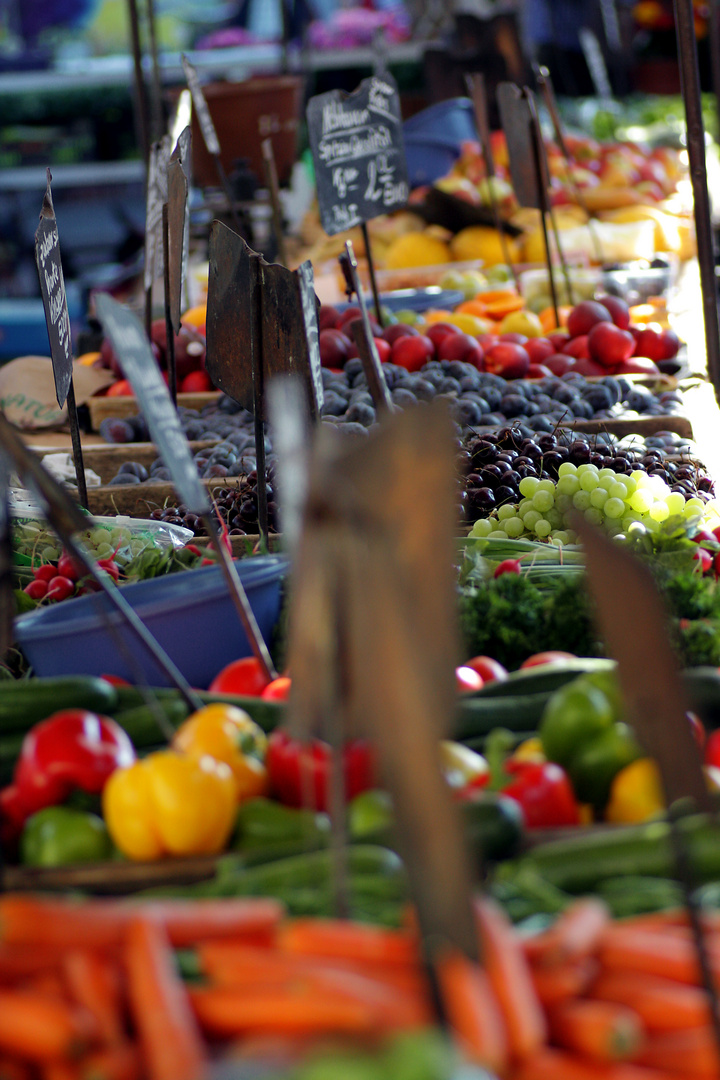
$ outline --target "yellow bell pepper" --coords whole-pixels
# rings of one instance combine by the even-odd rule
[[[605,810],[605,820],[614,824],[625,824],[642,823],[663,813],[665,806],[665,802],[659,770],[654,760],[647,758],[641,758],[621,769],[614,778],[611,788],[609,800]]]
[[[185,856],[219,853],[225,847],[235,822],[236,810],[236,785],[230,767],[207,756],[198,759],[172,750],[164,750],[150,755],[127,768],[115,770],[104,788],[102,797],[104,817],[112,839],[121,852],[129,858],[141,861],[153,860],[166,855]]]
[[[192,714],[179,728],[173,740],[173,748],[196,759],[207,756],[224,763],[230,768],[236,783],[236,798],[239,803],[268,793],[269,788],[268,775],[264,761],[267,748],[267,737],[260,727],[242,710],[233,706],[217,703],[205,707]]]
[[[447,782],[453,790],[461,790],[470,785],[481,787],[490,780],[490,769],[487,761],[482,755],[461,743],[449,740],[441,740],[440,745],[441,766]]]
[[[537,737],[533,737],[525,740],[520,744],[516,748],[512,755],[512,760],[520,762],[530,762],[541,763],[547,760],[546,756],[543,750],[541,738]]]

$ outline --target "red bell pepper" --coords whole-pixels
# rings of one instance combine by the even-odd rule
[[[553,762],[515,762],[510,760],[505,763],[504,769],[512,778],[510,783],[500,789],[502,794],[515,800],[521,807],[527,828],[538,828],[580,825],[579,807],[570,781],[563,768]]]
[[[24,738],[19,758],[15,768],[12,787],[17,789],[17,797],[5,796],[9,803],[22,808],[26,817],[41,809],[64,802],[73,791],[78,789],[89,794],[99,794],[115,768],[128,766],[135,761],[135,751],[129,736],[114,720],[86,710],[68,709],[54,714],[33,727]]]
[[[269,736],[265,761],[272,791],[279,800],[286,805],[297,807],[311,805],[320,812],[328,809],[331,747],[322,740],[316,739],[305,742],[295,739],[279,728]],[[345,795],[347,801],[376,785],[373,753],[370,746],[365,740],[356,739],[348,741],[343,750],[343,760]]]

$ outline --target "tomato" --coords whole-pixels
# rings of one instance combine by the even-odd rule
[[[456,683],[456,689],[458,693],[468,693],[475,692],[481,689],[484,684],[482,678],[473,668],[465,666],[460,666],[455,669]]]
[[[225,693],[259,697],[270,682],[256,657],[247,657],[242,659],[231,662],[216,675],[209,687],[210,691],[216,693]]]
[[[134,396],[132,387],[130,383],[127,379],[120,379],[109,387],[107,390],[106,396]]]
[[[576,655],[557,650],[559,651],[548,651],[535,654],[527,658],[519,667],[522,669],[549,664],[560,663],[566,660],[577,659]]]
[[[103,674],[99,677],[113,686],[125,687],[133,685],[125,679],[119,676],[111,674]]]
[[[715,730],[708,736],[704,752],[704,761],[707,766],[711,766],[716,768],[720,768],[720,730]]]
[[[504,666],[497,661],[490,657],[484,656],[478,656],[466,661],[464,666],[471,668],[480,675],[484,683],[495,681],[505,681],[508,677],[508,672]]]
[[[265,700],[280,701],[286,701],[289,696],[291,684],[291,679],[287,676],[280,676],[266,685],[260,696]]]

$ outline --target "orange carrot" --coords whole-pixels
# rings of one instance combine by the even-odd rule
[[[81,1063],[81,1080],[142,1080],[142,1063],[139,1048],[128,1041],[125,1041],[85,1057]]]
[[[8,894],[0,898],[0,943],[104,949],[121,946],[128,924],[139,914],[145,914],[164,925],[173,945],[180,947],[213,937],[239,936],[273,930],[283,916],[283,906],[275,900],[263,898],[241,898],[233,900],[168,900],[136,905],[109,900],[75,902],[55,899],[42,899],[22,894]]]
[[[317,957],[342,958],[347,961],[357,960],[385,965],[403,965],[418,966],[416,938],[410,933],[342,920],[307,918],[298,918],[284,923],[278,931],[278,948],[283,951],[313,955]]]
[[[12,984],[23,978],[29,977],[52,970],[58,970],[64,952],[61,948],[49,949],[36,944],[11,945],[0,943],[0,985]]]
[[[477,897],[475,905],[482,959],[501,1010],[507,1030],[510,1056],[513,1061],[522,1061],[539,1050],[546,1040],[547,1030],[541,1006],[532,981],[529,965],[524,955],[519,937],[501,908],[496,902],[486,897]]]
[[[189,996],[197,1018],[204,1031],[211,1036],[233,1037],[251,1033],[276,1033],[280,1035],[306,1035],[327,1033],[368,1034],[375,1030],[376,1013],[374,1008],[356,1000],[351,1000],[336,993],[322,992],[319,988],[300,985],[292,989],[276,990],[268,992],[207,987],[190,988]]]
[[[40,1072],[42,1080],[80,1080],[81,1075],[78,1061],[55,1060],[57,1061],[47,1062],[42,1065]]]
[[[531,976],[536,993],[542,1006],[547,1009],[568,999],[580,996],[590,986],[598,971],[598,962],[589,956],[582,960],[550,967],[531,968]]]
[[[499,1005],[493,992],[487,972],[456,949],[449,949],[438,957],[436,969],[443,1006],[449,1023],[468,1057],[474,1062],[495,1072],[503,1073],[507,1065],[508,1049],[505,1025]]]
[[[715,1080],[720,1076],[720,1057],[712,1028],[709,1024],[702,1027],[656,1035],[649,1038],[645,1047],[637,1059],[639,1063],[654,1068],[665,1068],[681,1073],[689,1080],[697,1078],[711,1078]]]
[[[594,1063],[575,1055],[551,1048],[544,1048],[510,1074],[509,1080],[683,1080],[682,1073],[658,1071],[627,1063],[612,1065]]]
[[[709,1008],[707,996],[702,988],[681,984],[669,979],[626,971],[604,971],[592,986],[590,993],[593,998],[629,1006],[636,1010],[649,1032],[662,1032],[697,1027],[707,1024],[709,1019]]]
[[[87,1009],[94,1017],[99,1035],[103,1042],[111,1045],[121,1043],[124,1037],[120,975],[117,967],[98,954],[87,950],[73,950],[67,952],[63,965],[66,982],[72,999],[79,1005]]]
[[[59,971],[50,969],[35,974],[18,982],[17,988],[60,1000],[67,1000],[66,987]]]
[[[673,979],[678,982],[699,985],[700,975],[695,948],[689,936],[687,938],[651,930],[641,930],[617,924],[607,927],[602,937],[599,953],[600,961],[605,969],[617,971],[631,971]],[[720,967],[711,952],[710,962],[714,972],[720,971]]]
[[[550,965],[584,958],[595,953],[602,933],[610,921],[610,914],[606,904],[597,897],[584,897],[572,902],[547,931],[526,939],[523,943],[524,953],[532,964]]]
[[[138,917],[131,922],[127,932],[126,957],[129,1003],[135,1027],[139,1034],[148,1080],[200,1080],[207,1069],[202,1040],[190,1008],[184,987],[175,969],[173,952],[166,933],[162,926],[148,918]]]
[[[643,1041],[644,1032],[641,1020],[636,1012],[624,1005],[606,1001],[578,999],[565,1001],[552,1009],[549,1015],[551,1039],[555,1044],[595,1061],[603,1063],[627,1060],[635,1056]]]
[[[0,994],[0,1053],[8,1053],[34,1063],[42,1063],[72,1058],[82,1053],[86,1048],[92,1033],[88,1026],[87,1014],[76,1009],[67,1003],[41,993],[16,990],[2,990]]]

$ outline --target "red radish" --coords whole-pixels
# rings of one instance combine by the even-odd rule
[[[33,572],[34,576],[36,580],[40,580],[48,583],[59,573],[59,569],[49,563],[39,565]]]
[[[76,582],[83,572],[75,563],[68,553],[64,552],[61,556],[58,562],[57,573],[64,577]]]
[[[480,690],[484,684],[482,677],[472,668],[465,666],[460,666],[455,669],[456,683],[456,689],[458,693],[465,693],[474,692]]]
[[[698,561],[702,573],[706,573],[710,571],[713,566],[713,557],[705,548],[698,546],[693,554],[692,558]]]
[[[47,598],[53,600],[62,601],[73,595],[75,588],[75,583],[68,578],[58,575],[50,582],[47,591]]]
[[[48,591],[48,582],[37,578],[29,583],[23,590],[30,599],[38,601],[43,599],[46,595]]]
[[[97,560],[97,566],[104,570],[112,577],[116,583],[119,579],[119,570],[116,564],[112,558]]]
[[[495,569],[493,575],[495,579],[507,573],[515,574],[519,575],[521,572],[521,564],[519,560],[515,559],[506,559],[499,563]]]

